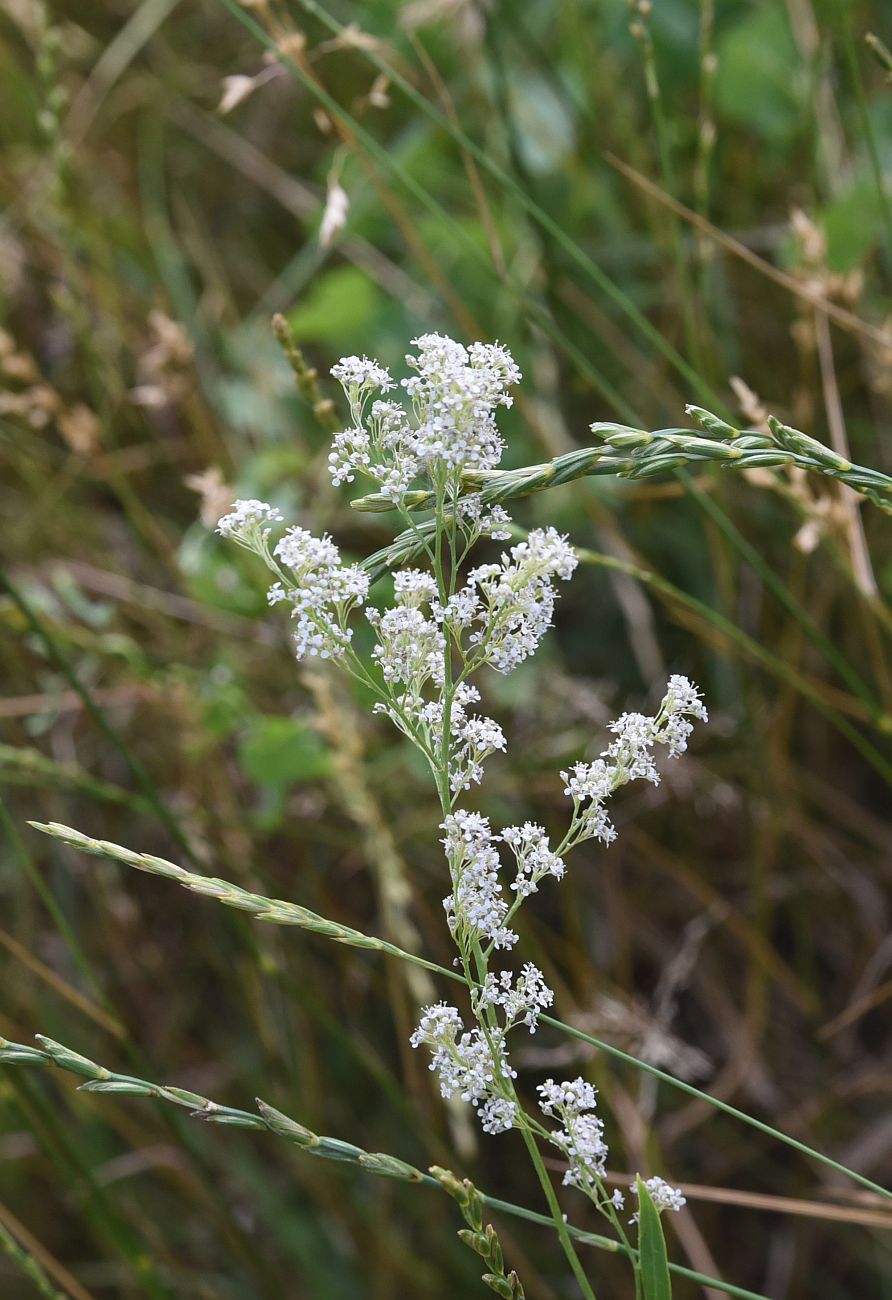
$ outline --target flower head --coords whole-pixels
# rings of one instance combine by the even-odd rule
[[[264,525],[282,521],[282,515],[278,509],[265,502],[255,499],[240,499],[235,501],[230,511],[219,519],[216,530],[220,535],[233,540],[249,549],[257,549],[260,541],[269,535],[270,529]]]
[[[508,1064],[502,1037],[494,1038],[492,1047],[478,1026],[466,1031],[458,1009],[444,1003],[438,1003],[424,1009],[418,1026],[409,1039],[413,1047],[427,1045],[432,1054],[430,1069],[438,1074],[441,1095],[447,1100],[455,1096],[476,1106],[485,1131],[496,1133],[512,1127],[516,1113],[516,1104],[506,1095],[509,1081],[517,1076]]]
[[[359,566],[343,566],[338,548],[327,534],[318,539],[302,527],[291,527],[274,547],[274,556],[289,572],[287,585],[280,580],[268,592],[269,603],[290,602],[295,625],[294,637],[297,657],[316,656],[323,658],[338,658],[343,654],[352,637],[352,632],[346,625],[346,618],[352,606],[365,602],[369,585],[368,577]]]
[[[578,1187],[586,1192],[596,1192],[599,1182],[605,1175],[608,1150],[603,1134],[604,1124],[593,1112],[597,1104],[597,1092],[593,1085],[579,1077],[573,1080],[556,1083],[552,1078],[536,1088],[540,1095],[540,1107],[545,1115],[560,1118],[563,1126],[550,1135],[550,1141],[564,1153],[569,1166],[564,1176],[564,1184]]]
[[[517,934],[503,924],[509,907],[503,896],[499,875],[499,859],[488,819],[479,814],[459,810],[449,815],[441,826],[446,832],[444,843],[454,890],[443,900],[450,929],[455,936],[461,932],[477,939],[488,939],[497,948],[510,948],[517,940]]]
[[[658,1175],[644,1181],[644,1185],[650,1194],[658,1213],[668,1210],[679,1212],[686,1203],[686,1198],[679,1188],[673,1187]],[[633,1194],[638,1198],[639,1194],[637,1179],[631,1189]],[[632,1217],[631,1222],[637,1222],[640,1215],[636,1212]]]
[[[672,758],[683,753],[693,728],[689,718],[707,721],[707,715],[699,690],[684,676],[672,676],[669,681],[666,693],[656,714],[624,713],[608,727],[614,738],[598,759],[590,763],[579,762],[561,774],[565,782],[565,794],[573,800],[573,842],[595,838],[608,845],[616,838],[616,830],[603,805],[622,786],[633,780],[644,779],[656,786],[661,779],[655,761],[655,745],[665,746]]]

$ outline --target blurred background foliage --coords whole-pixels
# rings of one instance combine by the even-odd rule
[[[508,343],[527,376],[505,426],[511,466],[587,443],[592,419],[683,427],[688,400],[757,426],[768,411],[891,471],[892,82],[864,36],[892,41],[889,6],[868,0],[580,0],[376,0],[327,8],[297,0],[89,0],[0,2],[0,344],[2,457],[0,1035],[23,1042],[40,1030],[107,1064],[245,1106],[257,1093],[314,1129],[419,1163],[452,1165],[494,1194],[539,1206],[523,1155],[510,1137],[481,1140],[437,1099],[424,1061],[406,1045],[418,1002],[443,991],[372,955],[256,925],[157,879],[76,855],[30,831],[26,818],[52,819],[231,878],[449,962],[435,800],[417,760],[341,681],[294,664],[284,623],[265,607],[263,575],[208,530],[234,494],[267,498],[362,556],[388,540],[387,516],[357,516],[327,484],[328,366],[354,349],[399,368],[409,338],[429,329]],[[713,721],[660,787],[624,797],[616,846],[582,851],[561,891],[542,892],[528,918],[524,953],[544,966],[564,1016],[882,1180],[892,1167],[890,854],[892,557],[888,518],[822,484],[768,473],[737,478],[712,470],[638,485],[594,479],[522,503],[521,522],[555,522],[592,553],[559,606],[558,631],[533,663],[488,685],[487,706],[510,735],[510,757],[491,761],[484,804],[495,820],[562,821],[561,765],[601,749],[604,723],[624,708],[655,703],[668,671],[687,672],[705,688]],[[482,1292],[446,1198],[312,1160],[257,1134],[207,1129],[150,1102],[74,1094],[70,1079],[0,1074],[0,1221],[70,1297],[441,1297]],[[583,1072],[603,1088],[613,1171],[657,1171],[689,1187],[689,1210],[672,1222],[675,1259],[785,1300],[892,1295],[890,1219],[871,1198],[694,1102],[541,1031],[520,1054],[529,1090],[543,1072]],[[571,1295],[550,1234],[498,1222],[507,1256],[537,1298]],[[269,325],[283,311],[322,384],[322,407],[301,397]],[[0,1294],[13,1300],[36,1293],[13,1259],[0,1255]],[[625,1295],[626,1273],[593,1253],[591,1273],[604,1296]],[[570,1217],[590,1227],[580,1198],[566,1196]]]

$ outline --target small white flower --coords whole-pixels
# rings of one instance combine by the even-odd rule
[[[221,536],[232,539],[253,549],[253,543],[257,536],[268,536],[270,529],[262,527],[265,523],[282,522],[282,516],[279,510],[265,502],[255,499],[239,499],[233,505],[230,512],[219,518],[216,530]]]
[[[511,849],[517,859],[517,874],[511,887],[521,899],[538,891],[538,883],[548,875],[560,880],[565,873],[565,865],[561,858],[551,850],[548,838],[542,826],[526,822],[519,826],[509,826],[502,831],[501,838]]]
[[[517,941],[517,934],[502,924],[508,909],[499,879],[499,861],[488,819],[479,814],[459,810],[449,815],[441,826],[446,832],[444,843],[454,891],[443,900],[451,932],[457,935],[460,930],[480,939],[488,939],[497,948],[511,948]]]
[[[564,1153],[569,1166],[563,1180],[565,1185],[575,1186],[586,1192],[594,1192],[605,1174],[608,1150],[604,1137],[604,1123],[593,1113],[597,1104],[597,1089],[579,1076],[574,1080],[557,1083],[551,1078],[537,1088],[540,1095],[540,1106],[544,1114],[560,1118],[563,1127],[550,1134],[550,1141]]]
[[[331,375],[340,382],[349,396],[355,390],[377,391],[385,392],[393,389],[395,385],[388,370],[369,358],[352,355],[343,358],[331,368]]]
[[[402,605],[381,612],[376,609],[368,609],[367,617],[374,627],[379,642],[371,653],[381,669],[386,682],[406,684],[410,696],[419,698],[426,682],[431,679],[438,685],[443,682],[445,643],[443,634],[434,620],[426,618],[420,608]]]
[[[679,1212],[686,1203],[686,1198],[680,1189],[673,1187],[658,1175],[644,1181],[644,1185],[650,1194],[659,1213],[669,1210]],[[637,1197],[639,1193],[636,1180],[631,1189],[633,1194]],[[639,1216],[636,1212],[629,1221],[633,1223],[638,1221]]]
[[[345,482],[354,482],[354,470],[360,469],[366,472],[371,460],[369,435],[360,428],[351,428],[336,434],[333,439],[332,450],[328,458],[333,485],[338,486]]]
[[[533,1034],[536,1030],[540,1012],[552,1005],[554,996],[539,969],[531,963],[524,963],[521,974],[516,979],[510,971],[504,970],[497,975],[491,972],[487,974],[479,995],[482,1002],[502,1009],[505,1034],[517,1023],[523,1023]]]
[[[419,570],[407,569],[394,572],[394,587],[397,603],[409,607],[414,607],[434,602],[438,595],[437,583],[432,574]]]
[[[485,1131],[495,1134],[512,1127],[516,1114],[516,1106],[504,1093],[506,1086],[516,1075],[508,1063],[502,1035],[493,1040],[495,1055],[479,1027],[466,1031],[458,1009],[444,1003],[438,1003],[423,1010],[419,1025],[410,1038],[412,1047],[427,1045],[432,1054],[430,1069],[438,1074],[441,1095],[446,1099],[457,1097],[476,1106]]]
[[[295,623],[294,640],[297,657],[340,658],[352,639],[352,631],[345,626],[347,616],[354,605],[363,603],[368,593],[369,577],[357,566],[343,566],[338,548],[328,535],[318,538],[302,528],[292,527],[287,530],[272,552],[281,564],[292,571],[289,585],[277,581],[267,594],[271,604],[286,600],[292,605],[292,617]]]
[[[707,714],[698,690],[686,677],[672,676],[669,681],[666,694],[656,715],[652,717],[637,713],[625,713],[608,727],[615,738],[595,762],[574,764],[572,768],[561,773],[565,786],[565,794],[572,799],[574,807],[572,827],[573,843],[595,838],[608,845],[616,838],[616,831],[604,807],[605,802],[622,786],[633,780],[644,779],[655,785],[661,781],[654,757],[656,744],[665,746],[673,758],[685,751],[692,728],[689,717],[707,721]]]
[[[500,564],[490,564],[478,567],[468,575],[467,589],[475,595],[477,606],[474,628],[469,637],[469,642],[483,660],[502,673],[509,673],[534,652],[551,623],[556,594],[553,578],[569,579],[578,563],[573,549],[554,528],[532,530],[525,541],[519,543],[502,555]]]

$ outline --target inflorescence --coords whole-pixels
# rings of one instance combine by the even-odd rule
[[[468,1028],[458,1008],[442,1002],[425,1008],[410,1043],[428,1048],[443,1097],[458,1097],[474,1106],[487,1133],[523,1127],[556,1146],[568,1164],[564,1182],[580,1189],[614,1220],[624,1196],[604,1191],[607,1150],[594,1087],[581,1078],[538,1085],[540,1112],[559,1126],[550,1130],[521,1110],[506,1038],[518,1026],[532,1033],[554,997],[540,970],[526,962],[519,973],[489,970],[490,956],[519,942],[512,923],[522,903],[548,879],[563,879],[566,853],[588,839],[610,845],[617,833],[606,804],[621,787],[635,779],[658,783],[657,746],[674,758],[685,751],[693,721],[707,718],[699,691],[683,676],[672,676],[656,714],[625,713],[608,728],[612,738],[595,760],[578,762],[561,774],[572,811],[564,838],[554,849],[544,828],[529,821],[494,832],[486,816],[456,806],[462,794],[482,780],[484,760],[506,748],[505,734],[494,719],[472,711],[481,695],[469,679],[484,666],[507,675],[534,653],[553,620],[559,582],[569,581],[578,563],[573,547],[553,527],[536,528],[493,561],[466,569],[467,556],[480,540],[509,541],[510,518],[504,508],[463,492],[462,476],[496,469],[504,447],[495,412],[513,403],[509,391],[522,377],[508,350],[496,344],[463,345],[435,333],[413,340],[417,351],[405,358],[412,374],[397,385],[386,368],[366,357],[346,356],[331,370],[347,396],[351,425],[334,436],[329,466],[334,485],[353,482],[358,474],[372,480],[410,526],[419,487],[430,493],[435,523],[419,552],[428,566],[394,571],[392,605],[368,606],[369,576],[359,564],[345,564],[334,541],[292,526],[272,545],[272,528],[283,521],[278,509],[258,500],[239,500],[219,522],[218,532],[261,557],[275,577],[267,598],[291,609],[296,656],[332,659],[373,690],[375,712],[385,716],[425,754],[437,783],[444,811],[443,840],[451,885],[443,906],[470,989],[474,1023]],[[351,617],[362,608],[376,641],[369,657],[360,658],[352,643]],[[656,1177],[646,1184],[658,1209],[680,1209],[682,1194]],[[514,860],[514,879],[504,877],[502,853]]]

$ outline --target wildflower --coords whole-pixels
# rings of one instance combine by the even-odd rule
[[[667,747],[670,757],[676,757],[685,751],[688,738],[693,729],[689,717],[705,721],[708,717],[699,691],[687,678],[677,675],[670,678],[664,698],[656,715],[651,717],[638,713],[625,713],[608,727],[615,738],[593,763],[579,762],[560,774],[565,782],[565,794],[572,799],[574,807],[571,834],[573,844],[593,838],[609,845],[616,837],[616,830],[603,805],[617,789],[633,780],[644,779],[655,785],[661,780],[654,759],[654,747],[658,744]]]
[[[524,1024],[534,1034],[536,1030],[540,1012],[553,1004],[554,993],[546,983],[541,971],[531,963],[524,963],[521,974],[516,979],[510,971],[502,971],[497,975],[491,971],[487,973],[480,994],[481,1003],[501,1008],[504,1019],[504,1033],[518,1023]]]
[[[271,529],[262,525],[282,521],[282,516],[279,510],[265,502],[254,499],[240,499],[235,501],[230,512],[222,516],[218,521],[216,531],[222,536],[232,540],[248,549],[257,550],[260,542],[268,537]]]
[[[469,544],[485,535],[495,540],[510,540],[511,533],[508,527],[511,521],[509,514],[505,508],[499,505],[485,506],[479,493],[461,497],[455,504],[456,515],[463,529],[468,535]]]
[[[367,618],[375,629],[378,642],[371,655],[377,662],[387,683],[403,683],[408,687],[410,696],[419,697],[426,682],[432,678],[437,685],[443,682],[445,642],[442,632],[434,620],[426,618],[420,608],[401,605],[382,611],[372,608],[367,611]]]
[[[492,1134],[508,1130],[514,1126],[517,1114],[517,1104],[512,1100],[502,1097],[489,1097],[478,1111],[483,1131]]]
[[[439,481],[449,477],[454,487],[462,471],[492,468],[499,463],[504,445],[495,423],[495,408],[512,404],[507,388],[520,380],[520,372],[507,350],[496,344],[474,343],[468,348],[444,336],[428,333],[412,341],[419,351],[405,359],[415,373],[401,382],[412,408],[408,412],[400,402],[375,400],[365,420],[365,403],[372,392],[386,393],[395,386],[387,370],[368,358],[344,357],[331,371],[344,387],[357,426],[336,436],[329,460],[335,485],[351,481],[357,469],[378,481],[382,492],[397,504],[420,473]],[[485,534],[506,537],[507,513],[499,506],[484,508],[477,500],[457,507],[457,518],[473,540]]]
[[[409,448],[422,468],[433,477],[442,470],[453,473],[493,468],[499,463],[504,445],[495,423],[494,412],[498,406],[511,406],[512,400],[506,389],[520,380],[521,374],[507,350],[498,345],[474,344],[468,349],[444,336],[432,333],[412,340],[418,351],[417,356],[407,355],[406,361],[417,373],[401,384],[411,398],[416,421]]]
[[[502,887],[498,877],[499,861],[488,819],[479,814],[459,810],[449,815],[441,826],[446,832],[444,843],[453,883],[453,892],[443,900],[450,931],[457,936],[460,931],[478,939],[489,939],[496,948],[510,948],[517,942],[517,935],[502,924],[509,907],[502,895]]]
[[[354,470],[371,464],[369,435],[362,428],[351,428],[336,434],[333,439],[333,449],[328,457],[329,468],[334,486],[339,486],[345,482],[354,482]]]
[[[657,738],[656,719],[637,713],[623,713],[619,719],[609,724],[609,729],[617,737],[605,752],[605,757],[614,761],[614,780],[622,777],[626,781],[644,779],[655,785],[659,783],[660,778],[654,763],[652,750]]]
[[[453,718],[452,736],[453,740],[449,754],[449,781],[452,790],[469,789],[472,783],[479,784],[483,776],[483,760],[497,750],[506,751],[506,741],[502,728],[489,717],[475,715],[467,719],[462,709],[460,716]]]
[[[560,857],[551,850],[548,838],[542,826],[526,822],[519,826],[510,826],[502,830],[501,838],[511,849],[517,861],[517,874],[511,887],[520,899],[538,891],[538,884],[547,875],[560,880],[565,873],[565,865]]]
[[[409,1038],[412,1047],[427,1045],[433,1055],[429,1069],[438,1074],[441,1095],[447,1100],[455,1096],[476,1106],[485,1131],[495,1133],[512,1127],[516,1111],[515,1102],[504,1095],[510,1080],[516,1077],[507,1060],[502,1037],[493,1039],[494,1053],[479,1027],[466,1031],[458,1009],[443,1002],[424,1008],[418,1027]]]
[[[667,746],[671,757],[677,756],[686,750],[687,740],[693,729],[692,724],[686,718],[692,717],[704,722],[708,722],[708,714],[703,704],[701,694],[696,686],[683,676],[673,675],[669,680],[666,696],[662,708],[663,716],[657,739]]]
[[[659,1213],[669,1210],[679,1212],[686,1203],[686,1199],[680,1189],[671,1186],[658,1175],[644,1181],[644,1185],[650,1194],[656,1208]],[[635,1196],[639,1195],[637,1181],[632,1186],[631,1190]],[[629,1222],[634,1223],[638,1221],[639,1215],[636,1211]]]
[[[406,606],[417,606],[434,602],[438,595],[437,583],[432,574],[418,570],[408,569],[394,572],[394,587],[397,603]]]
[[[550,1141],[562,1151],[568,1161],[569,1167],[564,1176],[563,1182],[587,1192],[595,1192],[599,1182],[605,1175],[608,1150],[604,1137],[604,1123],[593,1112],[597,1104],[597,1093],[593,1085],[579,1077],[575,1080],[556,1083],[551,1078],[537,1088],[540,1095],[540,1107],[545,1115],[559,1117],[563,1126],[550,1135]]]
[[[294,637],[297,657],[316,656],[323,658],[338,658],[343,654],[352,637],[352,631],[344,625],[351,607],[365,602],[369,584],[368,577],[359,566],[343,566],[338,549],[329,536],[317,538],[304,529],[292,526],[274,547],[274,555],[291,573],[287,585],[280,581],[272,585],[268,593],[269,603],[290,602],[296,626]]]
[[[391,390],[395,385],[388,370],[366,357],[361,358],[352,355],[342,358],[331,370],[332,376],[339,381],[352,404],[355,394],[377,390],[384,392]]]
[[[578,562],[573,549],[554,528],[532,530],[526,541],[517,544],[501,556],[501,563],[481,566],[469,573],[467,586],[476,601],[474,620],[478,625],[469,637],[470,645],[476,647],[478,658],[506,675],[535,652],[542,637],[551,624],[556,593],[553,584],[554,577],[569,580]]]

